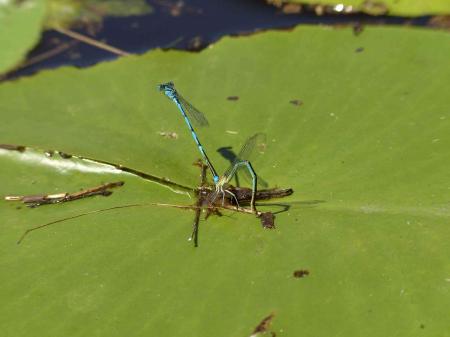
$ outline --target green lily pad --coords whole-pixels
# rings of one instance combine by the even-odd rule
[[[46,4],[45,0],[33,0],[19,1],[7,0],[5,1],[0,1],[0,34],[0,74],[5,72],[13,68],[23,60],[25,56],[39,40],[42,27],[46,11]]]
[[[391,15],[412,16],[429,15],[450,14],[450,2],[447,0],[344,0],[298,0],[280,1],[274,0],[273,3],[296,3],[318,5],[336,5],[337,12],[343,12],[345,7],[345,11],[361,11],[368,14],[375,15],[387,14]]]
[[[0,263],[2,276],[0,320],[4,336],[93,336],[147,336],[157,333],[166,336],[250,336],[263,319],[274,313],[270,330],[285,336],[442,336],[448,332],[448,308],[450,304],[449,226],[450,214],[450,119],[448,103],[450,41],[447,33],[408,28],[368,27],[358,37],[348,28],[301,27],[289,32],[269,32],[250,37],[226,38],[200,53],[156,51],[101,64],[88,69],[62,68],[0,86],[1,142],[51,149],[120,164],[192,187],[198,185],[199,169],[191,165],[200,155],[177,109],[155,86],[172,79],[182,95],[207,115],[211,126],[197,131],[219,173],[229,165],[215,150],[230,145],[236,152],[248,136],[261,131],[269,136],[265,151],[252,163],[256,170],[271,186],[292,187],[295,195],[259,208],[278,212],[275,230],[264,230],[255,217],[228,211],[201,223],[199,248],[187,241],[195,214],[189,210],[153,206],[115,210],[78,218],[31,233],[20,246],[15,243],[26,228],[97,209],[142,202],[190,205],[196,200],[160,185],[103,167],[69,169],[57,159],[49,164],[43,152],[0,151],[1,195],[67,192],[122,179],[126,184],[108,197],[97,197],[35,209],[17,208],[13,202],[0,202]]]

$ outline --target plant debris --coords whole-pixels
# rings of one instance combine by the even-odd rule
[[[310,273],[309,271],[304,269],[302,269],[294,271],[293,276],[296,278],[302,278],[309,275]]]
[[[23,152],[27,149],[26,148],[25,146],[17,145],[4,144],[0,144],[0,149],[8,150],[13,151]]]
[[[275,315],[276,314],[272,313],[271,314],[263,319],[256,327],[250,337],[254,337],[258,335],[263,333],[268,332],[269,329],[273,319]],[[274,337],[276,335],[275,332],[271,331],[271,335]]]
[[[33,208],[44,205],[53,204],[72,201],[88,197],[96,196],[97,195],[108,196],[112,194],[111,188],[119,187],[124,185],[123,180],[118,182],[108,183],[92,188],[87,189],[72,193],[62,192],[64,193],[52,194],[31,195],[19,196],[6,196],[5,199],[7,201],[20,201],[28,206],[28,207]]]
[[[270,229],[275,229],[275,225],[274,221],[275,219],[275,215],[271,212],[264,212],[266,213],[262,213],[260,217],[263,228]]]

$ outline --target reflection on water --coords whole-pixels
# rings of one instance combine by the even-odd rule
[[[428,25],[429,16],[409,18],[381,15],[376,1],[365,1],[363,11],[377,10],[376,17],[360,13],[347,14],[356,10],[352,7],[339,4],[332,6],[301,6],[300,11],[290,12],[259,0],[244,1],[240,0],[147,0],[153,11],[147,15],[122,17],[107,17],[93,32],[92,25],[85,25],[84,29],[73,29],[80,33],[129,53],[140,54],[155,48],[164,48],[190,50],[200,50],[228,35],[246,35],[266,29],[287,29],[299,24],[355,25],[359,27],[366,24],[411,25]],[[26,67],[8,75],[6,79],[32,74],[42,69],[57,67],[63,65],[74,65],[78,67],[85,67],[106,60],[117,58],[115,54],[75,40],[68,36],[52,30],[44,33],[40,44],[30,54],[27,60],[33,60]]]

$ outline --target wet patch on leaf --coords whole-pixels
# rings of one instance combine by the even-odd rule
[[[237,96],[229,96],[228,95],[227,100],[231,101],[235,101],[239,100],[239,97]]]
[[[295,106],[299,106],[303,105],[303,101],[298,99],[294,99],[288,102]]]

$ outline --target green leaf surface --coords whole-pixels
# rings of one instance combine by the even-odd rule
[[[0,272],[2,276],[0,319],[3,336],[249,336],[264,317],[275,314],[271,329],[279,336],[448,336],[448,310],[450,303],[450,170],[450,118],[448,103],[450,39],[447,33],[407,28],[369,27],[356,37],[348,28],[301,27],[289,32],[268,32],[250,37],[226,38],[200,53],[155,51],[141,56],[128,57],[86,69],[64,68],[0,85],[1,142],[57,150],[132,167],[189,186],[198,185],[199,169],[190,164],[200,156],[184,122],[173,103],[156,90],[157,84],[171,80],[188,101],[206,114],[211,126],[197,131],[219,173],[229,165],[215,150],[230,145],[237,152],[247,137],[259,131],[268,134],[267,150],[252,163],[256,170],[271,186],[293,187],[295,194],[259,209],[279,212],[282,203],[290,205],[290,210],[276,214],[276,230],[263,230],[257,218],[232,212],[201,222],[199,248],[188,242],[194,215],[192,211],[160,207],[130,208],[86,216],[31,233],[20,246],[15,243],[24,230],[57,219],[105,207],[142,202],[193,204],[196,200],[140,178],[104,169],[66,168],[73,160],[54,159],[49,165],[43,153],[0,151],[1,195],[67,192],[122,179],[126,184],[111,195],[33,209],[17,209],[14,203],[0,202]],[[310,275],[295,279],[293,272],[304,268]],[[160,132],[176,132],[178,139],[162,137]]]
[[[383,14],[387,10],[388,15],[414,16],[448,14],[450,13],[450,1],[446,0],[367,0],[290,0],[288,1],[282,1],[288,3],[296,3],[318,5],[318,4],[325,5],[343,5],[347,7],[352,6],[353,10],[362,11],[368,14],[376,15]]]
[[[45,0],[33,0],[19,1],[5,0],[0,2],[0,74],[5,72],[11,69],[18,64],[39,40],[45,14],[46,4]]]

